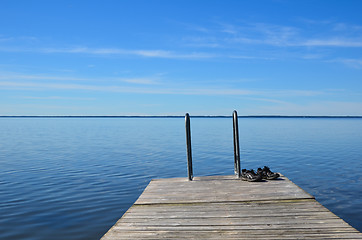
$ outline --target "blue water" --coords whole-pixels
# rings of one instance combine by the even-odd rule
[[[114,224],[139,196],[152,178],[187,177],[184,118],[0,118],[0,239],[98,239]],[[361,232],[362,229],[362,119],[296,118],[240,118],[239,122],[241,157],[242,168],[255,168],[267,165],[273,170],[281,172],[314,196],[325,206]],[[191,118],[194,176],[211,175],[233,175],[232,118]]]

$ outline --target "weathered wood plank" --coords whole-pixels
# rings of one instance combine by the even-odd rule
[[[136,202],[112,228],[103,236],[102,240],[125,239],[256,239],[362,239],[362,234],[320,204],[310,195],[289,180],[284,176],[279,181],[268,181],[256,183],[252,183],[241,181],[232,176],[211,176],[209,177],[196,177],[192,182],[184,178],[164,179],[156,179],[151,182]]]
[[[274,181],[256,182],[254,183],[242,181],[232,176],[211,176],[213,177],[195,178],[193,182],[182,178],[173,179],[169,181],[168,179],[162,179],[152,180],[135,204],[149,204],[172,203],[186,203],[190,202],[194,203],[201,202],[219,202],[242,201],[288,199],[293,199],[314,198],[302,189],[298,187],[283,175],[279,180]]]
[[[250,233],[243,231],[226,230],[220,231],[219,230],[205,231],[197,230],[199,231],[143,231],[139,232],[135,231],[119,231],[115,230],[115,231],[111,233],[104,236],[103,240],[120,239],[226,239],[224,240],[233,239],[269,239],[288,239],[292,240],[297,239],[361,239],[360,234],[356,233],[348,233],[342,232],[338,233],[306,232],[287,232],[283,231],[275,232],[271,232],[267,231],[263,233],[256,231]]]

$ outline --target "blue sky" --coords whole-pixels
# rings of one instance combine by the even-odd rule
[[[184,115],[187,111],[192,115],[230,115],[235,108],[240,115],[362,115],[362,1],[320,1],[296,0],[254,1],[232,0],[208,1],[169,0],[77,1],[1,0],[0,5],[0,115]]]

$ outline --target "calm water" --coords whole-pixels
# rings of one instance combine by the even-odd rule
[[[187,177],[184,122],[184,118],[0,118],[0,239],[99,239],[122,215],[134,202],[152,178],[173,177]],[[278,118],[240,118],[239,123],[242,168],[255,168],[267,165],[273,170],[281,172],[314,196],[324,205],[357,229],[362,232],[362,119],[312,119]],[[194,175],[233,175],[232,118],[191,118],[194,170]]]

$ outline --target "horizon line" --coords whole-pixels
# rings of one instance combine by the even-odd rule
[[[184,118],[184,115],[5,115],[1,116],[0,114],[0,118]],[[239,115],[238,118],[362,118],[362,115]],[[195,116],[190,115],[191,118],[232,118],[232,115],[193,115]]]

